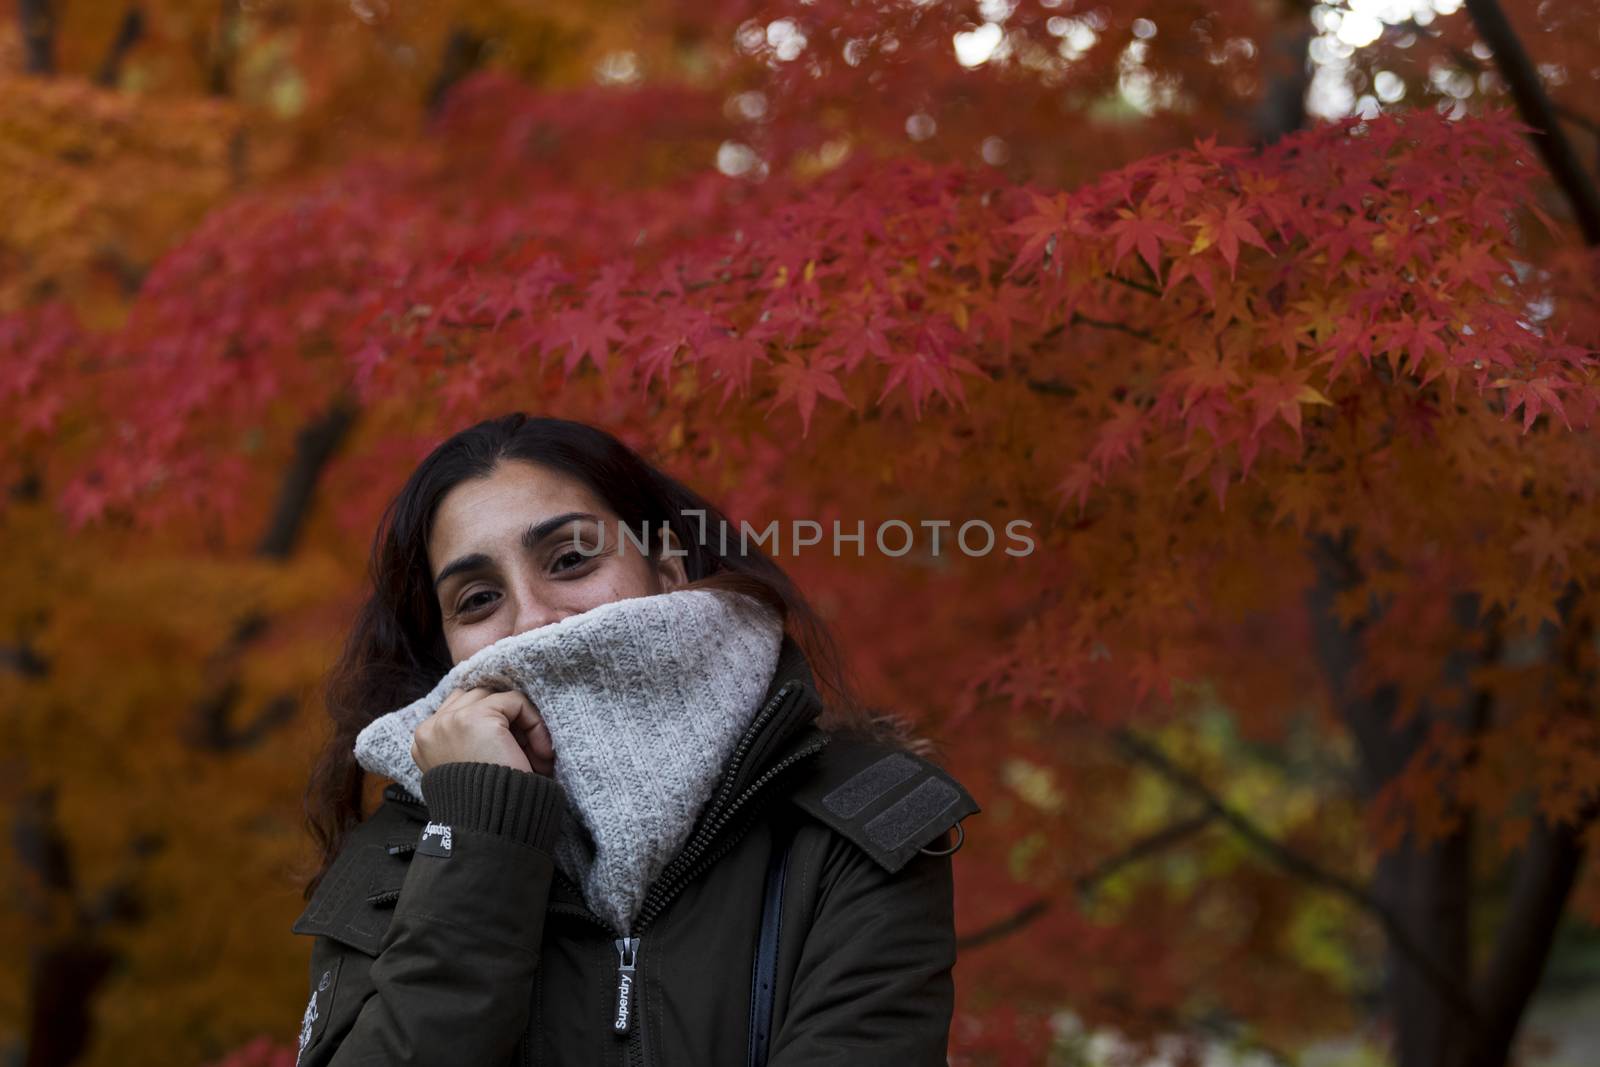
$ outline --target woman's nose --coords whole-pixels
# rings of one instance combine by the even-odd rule
[[[525,599],[519,603],[519,609],[515,617],[513,634],[519,634],[540,628],[558,620],[562,615],[561,611],[556,607],[536,599]]]

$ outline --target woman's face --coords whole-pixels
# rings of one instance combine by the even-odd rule
[[[666,592],[686,584],[682,557],[669,556],[657,563],[640,552],[634,540],[619,540],[619,518],[581,482],[543,466],[523,461],[503,461],[486,477],[461,482],[446,494],[435,516],[428,543],[428,562],[452,663],[458,663],[497,640],[534,629],[612,601]],[[603,522],[605,546],[599,549]]]

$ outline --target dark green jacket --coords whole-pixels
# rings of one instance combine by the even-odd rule
[[[452,763],[431,768],[422,779],[425,809],[391,786],[382,805],[354,831],[292,930],[312,937],[310,992],[301,1029],[300,1067],[375,1064],[744,1067],[755,1031],[752,977],[768,864],[780,826],[794,827],[784,879],[767,1062],[774,1067],[944,1065],[952,1011],[955,946],[951,855],[952,826],[980,808],[962,787],[935,764],[890,746],[816,728],[820,704],[811,672],[794,641],[786,637],[772,684],[684,847],[651,888],[633,932],[639,939],[628,972],[614,931],[585,907],[578,888],[554,868],[550,855],[564,794],[552,778],[485,763]]]

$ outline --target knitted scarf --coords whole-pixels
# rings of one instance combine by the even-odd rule
[[[688,589],[606,603],[583,613],[495,642],[455,665],[426,696],[373,721],[358,736],[354,752],[362,768],[391,779],[421,800],[421,773],[410,754],[414,731],[456,689],[481,685],[524,692],[547,724],[555,750],[554,777],[566,794],[568,808],[552,855],[557,866],[582,889],[588,907],[627,936],[652,882],[684,844],[741,734],[749,726],[775,671],[784,628],[775,613],[746,595],[724,591]]]

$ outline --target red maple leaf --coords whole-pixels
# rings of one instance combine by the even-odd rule
[[[1048,253],[1068,230],[1073,216],[1072,199],[1065,193],[1046,198],[1037,194],[1031,195],[1035,212],[1004,228],[1004,232],[1017,234],[1026,238],[1006,276],[1012,277],[1037,263],[1045,261]]]
[[[1255,211],[1233,201],[1220,210],[1213,208],[1202,212],[1200,216],[1188,224],[1199,228],[1190,252],[1199,252],[1212,245],[1217,245],[1230,269],[1230,279],[1235,278],[1240,242],[1250,244],[1270,253],[1270,248],[1250,220]]]
[[[777,395],[767,409],[769,415],[785,402],[794,401],[802,419],[802,437],[808,433],[810,420],[819,396],[839,401],[849,407],[854,408],[839,383],[836,375],[824,366],[810,364],[799,358],[779,363],[775,370],[778,383]]]
[[[557,313],[546,328],[542,356],[548,356],[553,350],[566,346],[567,350],[563,363],[563,372],[570,377],[586,355],[602,374],[607,371],[607,358],[610,342],[624,340],[626,336],[618,327],[616,317],[611,315],[597,316],[589,308],[570,308]]]
[[[1141,257],[1149,266],[1159,282],[1160,274],[1161,242],[1180,243],[1184,240],[1181,233],[1171,222],[1150,215],[1148,207],[1137,214],[1127,208],[1118,208],[1119,220],[1107,226],[1107,233],[1116,237],[1112,265],[1114,270],[1128,252],[1136,247]]]

